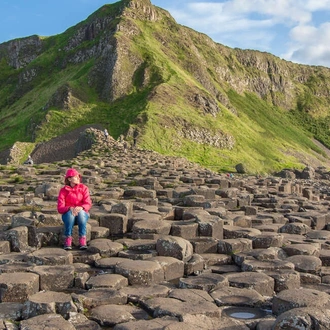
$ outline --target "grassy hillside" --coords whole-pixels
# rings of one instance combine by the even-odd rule
[[[160,111],[157,104],[150,104],[148,111],[149,116],[142,142],[143,147],[154,150],[164,154],[169,154],[177,156],[184,156],[193,161],[218,171],[235,171],[234,166],[239,163],[243,163],[250,173],[260,174],[269,173],[285,168],[295,168],[299,169],[309,164],[309,158],[318,154],[322,160],[326,154],[311,141],[311,134],[294,125],[286,111],[271,106],[253,94],[239,95],[232,90],[228,95],[238,111],[238,117],[226,109],[222,109],[222,113],[215,119],[206,116],[202,122],[196,113],[195,116],[195,125],[205,127],[210,131],[225,130],[229,132],[235,137],[236,143],[232,150],[220,149],[206,144],[195,143],[181,137],[178,133],[180,129],[179,125],[173,124],[173,118],[184,117],[188,120],[194,121],[194,109],[181,108],[178,112],[178,107],[167,109],[166,114]]]
[[[286,168],[301,168],[309,164],[327,164],[326,154],[311,141],[315,138],[330,148],[328,100],[329,82],[330,72],[304,66],[293,65],[267,54],[250,51],[240,51],[216,44],[209,38],[188,28],[177,25],[167,12],[153,7],[157,14],[158,20],[136,19],[136,8],[125,8],[125,15],[121,15],[124,1],[111,5],[106,5],[83,22],[59,35],[43,39],[40,53],[25,67],[15,69],[8,65],[8,57],[4,52],[5,47],[0,48],[0,129],[2,136],[0,143],[0,151],[10,147],[17,141],[35,143],[42,142],[88,124],[102,124],[115,139],[124,134],[128,141],[132,141],[132,130],[138,130],[138,145],[142,148],[151,149],[163,154],[181,156],[217,171],[234,171],[235,165],[242,162],[250,173],[267,173]],[[90,55],[103,47],[111,47],[111,59],[102,57],[102,50],[95,56]],[[119,96],[111,98],[104,96],[104,87],[109,85],[108,90]],[[107,70],[112,73],[111,78],[103,74]],[[64,106],[61,102],[67,98],[70,102]]]

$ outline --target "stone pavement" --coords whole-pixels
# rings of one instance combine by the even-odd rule
[[[307,168],[299,173],[283,170],[276,176],[258,177],[252,176],[217,174],[180,158],[165,157],[150,151],[134,149],[125,150],[120,144],[111,140],[108,146],[95,146],[69,161],[39,164],[32,166],[2,166],[0,173],[0,329],[113,329],[120,330],[143,329],[263,329],[329,329],[330,255],[329,173],[323,168]],[[79,170],[90,189],[93,203],[88,224],[88,248],[85,252],[74,247],[72,251],[63,250],[63,231],[61,218],[56,210],[57,194],[62,185],[66,169],[72,166]],[[74,245],[78,246],[77,227],[74,231]]]

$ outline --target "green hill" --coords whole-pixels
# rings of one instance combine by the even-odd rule
[[[250,50],[232,49],[214,42],[207,36],[180,25],[163,9],[151,5],[149,0],[123,0],[114,4],[105,5],[82,22],[59,35],[48,37],[32,36],[0,44],[0,129],[1,133],[0,151],[10,148],[16,141],[31,143],[30,149],[35,145],[88,124],[102,124],[116,140],[122,134],[131,144],[135,139],[140,148],[150,149],[166,155],[182,156],[218,171],[233,171],[237,163],[242,163],[249,173],[268,173],[284,168],[301,168],[310,164],[328,166],[329,162],[325,152],[313,141],[317,140],[330,148],[329,129],[329,111],[330,69],[296,64],[282,60],[270,54]]]

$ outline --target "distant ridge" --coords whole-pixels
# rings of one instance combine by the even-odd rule
[[[23,154],[22,159],[41,142],[46,142],[85,126],[96,123],[106,128],[115,140],[121,135],[130,143],[135,139],[139,148],[157,151],[162,154],[184,157],[203,166],[215,168],[219,171],[232,171],[237,163],[243,163],[250,173],[269,173],[284,168],[302,168],[310,163],[329,167],[329,158],[323,147],[330,147],[329,120],[330,98],[330,69],[324,67],[300,65],[285,61],[271,54],[250,50],[233,49],[214,42],[207,36],[176,23],[168,12],[151,4],[149,0],[126,0],[103,6],[84,20],[61,34],[45,38],[34,36],[9,41],[0,45],[0,129],[2,133],[0,148],[4,154],[18,141],[31,144]]]

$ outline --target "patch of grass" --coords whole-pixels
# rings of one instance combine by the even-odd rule
[[[181,109],[173,107],[173,112],[177,111],[174,118],[184,118],[189,124],[206,128],[211,132],[219,130],[232,134],[235,138],[236,142],[232,150],[216,148],[206,144],[193,142],[183,138],[178,133],[181,127],[173,125],[168,127],[159,126],[159,118],[162,114],[156,107],[148,110],[148,120],[142,143],[143,148],[155,150],[161,153],[170,155],[181,156],[217,171],[235,171],[234,166],[239,163],[243,163],[250,173],[267,173],[287,167],[292,168],[300,168],[304,165],[299,163],[293,155],[288,154],[287,150],[293,149],[306,154],[311,150],[322,153],[307,136],[305,131],[298,127],[294,126],[286,112],[274,107],[252,94],[240,95],[231,90],[228,95],[232,103],[238,111],[237,117],[225,109],[217,118],[209,121],[207,116],[201,118],[196,110],[186,107]],[[176,104],[180,106],[180,98],[176,98]],[[166,115],[171,115],[171,109]]]
[[[18,175],[13,177],[9,180],[9,183],[17,183],[15,184],[19,183],[23,183],[24,182],[24,178],[22,176]]]

